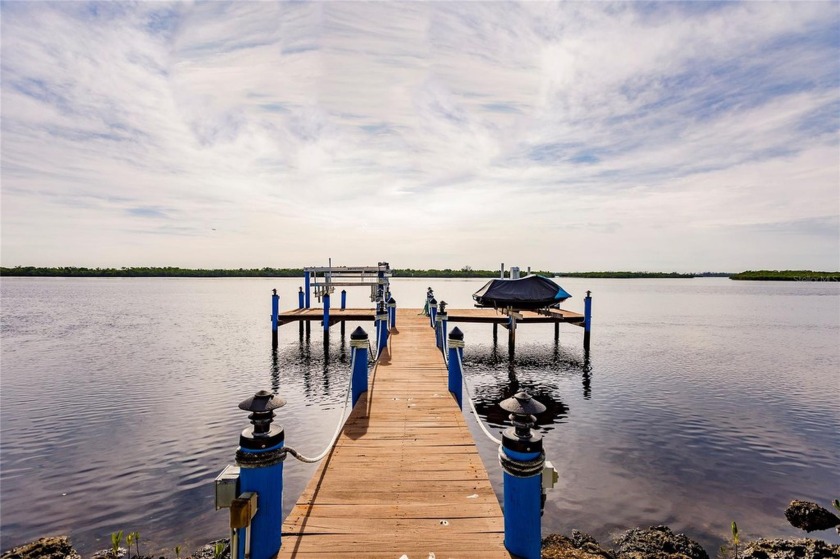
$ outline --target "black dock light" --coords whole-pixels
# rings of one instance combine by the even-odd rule
[[[230,556],[234,558],[269,559],[278,553],[281,543],[281,534],[278,528],[282,523],[283,464],[286,456],[284,431],[282,426],[273,424],[274,410],[286,404],[285,400],[263,389],[239,404],[240,409],[251,412],[248,417],[252,425],[241,432],[234,466],[227,466],[216,479],[216,508],[230,508],[231,550]]]
[[[542,451],[542,437],[537,433],[531,431],[531,427],[536,423],[535,415],[546,411],[546,406],[535,400],[525,391],[520,391],[512,397],[502,401],[499,405],[503,410],[511,412],[509,418],[514,428],[509,428],[503,433],[504,437],[512,441],[512,445],[507,447],[521,452]]]
[[[498,404],[502,409],[511,412],[509,417],[513,426],[504,431],[498,458],[503,469],[505,546],[512,554],[528,559],[539,559],[541,551],[541,520],[543,500],[543,491],[546,465],[542,437],[530,429],[536,422],[535,415],[545,411],[547,407],[535,400],[524,390]],[[549,467],[552,481],[554,477],[553,468]]]
[[[241,402],[238,407],[243,410],[252,412],[248,417],[254,427],[245,428],[240,437],[240,445],[245,448],[254,449],[263,449],[277,444],[277,438],[282,443],[283,435],[283,430],[281,426],[272,424],[275,415],[273,410],[281,407],[287,404],[285,400],[265,390],[261,390],[254,395]]]

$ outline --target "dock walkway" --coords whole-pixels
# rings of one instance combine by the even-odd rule
[[[490,559],[512,557],[504,546],[504,523],[501,509],[462,413],[447,387],[447,371],[427,317],[418,315],[418,309],[399,309],[389,344],[371,374],[368,393],[363,393],[352,411],[333,450],[325,458],[283,525],[282,546],[277,558],[308,557],[353,557],[426,559],[430,557]]]

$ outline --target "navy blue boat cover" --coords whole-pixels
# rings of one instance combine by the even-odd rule
[[[512,307],[518,309],[536,309],[555,305],[571,297],[564,289],[550,279],[537,275],[532,275],[517,279],[495,279],[490,281],[472,295],[478,307]]]

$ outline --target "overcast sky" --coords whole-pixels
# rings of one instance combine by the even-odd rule
[[[395,267],[497,268],[500,263],[552,270],[738,271],[761,268],[840,269],[840,2],[657,3],[425,2],[48,3],[3,1],[2,6],[2,266],[27,265],[241,267],[326,265],[370,265],[386,259]]]

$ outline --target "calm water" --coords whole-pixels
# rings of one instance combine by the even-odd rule
[[[792,497],[828,504],[840,495],[840,374],[840,284],[736,282],[725,279],[665,280],[563,280],[559,282],[574,295],[563,307],[581,312],[585,289],[593,290],[594,323],[591,353],[583,354],[581,328],[563,325],[556,345],[552,325],[523,325],[518,329],[516,357],[509,359],[505,329],[494,346],[491,325],[459,325],[466,337],[466,374],[481,416],[497,428],[504,419],[495,404],[523,386],[550,408],[539,420],[548,456],[560,472],[560,483],[548,496],[542,532],[584,530],[604,541],[634,526],[666,523],[700,541],[713,555],[734,519],[745,536],[800,535],[784,521],[783,510]],[[255,279],[2,279],[2,330],[0,364],[0,549],[44,535],[68,532],[81,553],[108,547],[111,531],[140,531],[145,548],[162,551],[180,544],[190,548],[226,534],[227,511],[214,512],[212,479],[232,459],[246,416],[236,405],[260,388],[274,388],[290,402],[278,412],[289,444],[310,455],[319,452],[332,434],[347,387],[349,347],[335,326],[327,346],[316,327],[308,341],[299,338],[297,325],[283,326],[277,354],[270,347],[270,289],[279,289],[282,309],[296,306],[299,280]],[[471,305],[470,296],[484,281],[395,279],[391,287],[400,307],[420,307],[427,285],[454,308]],[[290,460],[286,466],[284,506],[288,512],[316,468]],[[482,436],[471,415],[467,418],[498,494],[501,477],[493,445]],[[349,289],[349,306],[369,306],[368,289]],[[839,536],[827,531],[818,535],[837,544]]]

